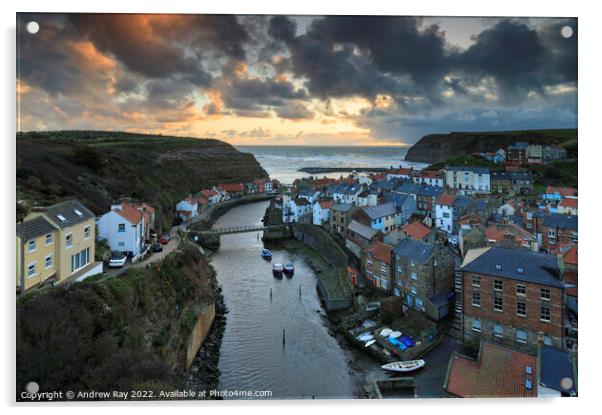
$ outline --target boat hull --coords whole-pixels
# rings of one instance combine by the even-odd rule
[[[387,372],[394,373],[404,373],[413,372],[422,368],[426,365],[424,360],[416,360],[414,361],[407,361],[395,362],[381,366],[381,369]]]

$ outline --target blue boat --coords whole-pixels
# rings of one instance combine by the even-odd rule
[[[266,249],[263,249],[261,253],[262,258],[263,258],[267,260],[271,260],[272,259],[272,255],[270,251]]]

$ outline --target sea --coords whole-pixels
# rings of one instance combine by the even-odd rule
[[[239,151],[251,153],[268,173],[272,179],[276,179],[285,184],[291,184],[297,178],[313,176],[322,177],[338,177],[349,174],[349,172],[336,171],[327,173],[310,174],[298,170],[305,167],[350,168],[376,168],[405,167],[424,168],[425,164],[404,161],[409,147],[396,146],[392,147],[378,146],[344,146],[340,147],[322,146],[235,146]]]

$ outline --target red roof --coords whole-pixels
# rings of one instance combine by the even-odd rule
[[[441,178],[443,177],[442,173],[439,171],[422,170],[420,173],[420,177],[424,178],[428,178],[432,179]]]
[[[373,257],[378,260],[387,264],[391,265],[391,252],[393,247],[389,245],[379,241],[374,241],[366,250],[367,252],[371,252]]]
[[[546,194],[554,194],[558,193],[559,194],[563,197],[572,196],[577,196],[577,191],[575,188],[569,187],[564,187],[548,186],[546,190]]]
[[[423,224],[419,222],[413,222],[405,225],[401,228],[404,233],[409,237],[416,240],[421,240],[425,238],[431,231],[431,229]]]
[[[452,355],[448,374],[447,391],[452,394],[462,397],[537,397],[537,360],[535,356],[487,342],[483,342],[479,353],[479,357],[476,361],[456,353]],[[531,391],[524,386],[527,379],[531,380]],[[531,375],[527,374],[527,367],[531,367]]]
[[[220,184],[218,187],[222,189],[227,192],[243,192],[244,190],[244,185],[241,183],[236,183],[234,184]]]
[[[134,225],[139,224],[143,217],[143,213],[132,206],[126,203],[122,203],[121,208],[114,208],[113,211],[121,216],[129,222]]]
[[[552,254],[559,255],[559,254],[563,256],[564,263],[567,264],[578,265],[578,245],[573,242],[567,244],[558,246],[558,247],[550,251]]]
[[[455,195],[451,195],[446,193],[442,193],[437,200],[436,204],[448,206],[454,205],[453,204],[455,200]]]
[[[405,175],[409,176],[411,172],[414,169],[408,168],[400,168],[398,169],[394,169],[388,172],[390,173],[388,174]]]
[[[578,199],[576,198],[568,198],[566,197],[562,199],[562,200],[559,204],[559,206],[567,207],[576,209],[578,206]]]
[[[204,189],[199,193],[205,197],[209,198],[209,197],[218,195],[219,193],[216,191],[212,189]]]

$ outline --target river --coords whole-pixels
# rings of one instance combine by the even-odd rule
[[[220,379],[219,391],[270,391],[274,399],[325,398],[353,398],[354,383],[347,361],[348,357],[335,338],[330,335],[316,291],[316,275],[300,256],[279,248],[269,247],[273,254],[273,262],[292,262],[295,266],[295,274],[291,279],[285,276],[281,279],[274,278],[271,272],[271,263],[262,259],[260,255],[263,244],[255,232],[221,236],[221,248],[213,255],[211,261],[223,290],[226,305],[229,311],[219,359]],[[224,227],[259,224],[269,202],[261,202],[233,208],[218,219],[214,227]],[[283,328],[286,334],[286,342],[283,346]],[[237,399],[236,395],[225,399]]]

